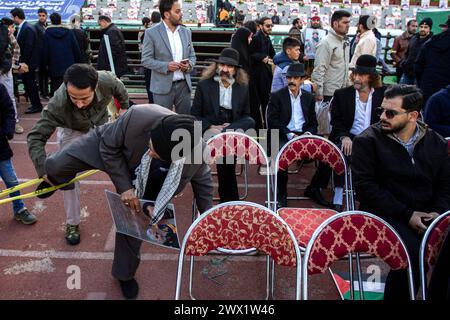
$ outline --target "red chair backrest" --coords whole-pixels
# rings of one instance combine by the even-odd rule
[[[427,240],[425,247],[425,258],[426,264],[430,267],[434,265],[439,254],[442,245],[446,235],[447,231],[450,227],[450,214],[437,223],[433,228],[430,233]]]
[[[229,156],[235,156],[238,158],[245,158],[250,164],[261,165],[267,165],[267,162],[264,150],[261,145],[250,137],[243,134],[239,134],[231,132],[216,136],[208,141],[208,146],[210,150],[210,161],[214,163],[221,158]]]
[[[318,233],[317,237],[313,237],[311,250],[307,261],[309,274],[323,273],[334,262],[344,257],[349,253],[368,253],[378,257],[387,263],[392,270],[404,269],[408,267],[407,253],[398,236],[390,229],[388,225],[377,219],[366,214],[354,213],[347,213],[338,215],[329,219],[323,229]]]
[[[289,142],[287,146],[283,150],[281,156],[280,154],[278,169],[281,170],[287,170],[290,165],[295,161],[312,159],[321,161],[331,167],[336,174],[341,175],[345,172],[345,161],[339,151],[339,150],[334,144],[327,140],[319,137],[309,136],[302,136],[299,140],[295,139]]]
[[[209,212],[203,214],[204,217],[194,226],[186,241],[185,255],[201,256],[206,254],[212,250],[220,248],[239,250],[254,248],[271,256],[277,264],[292,267],[296,266],[296,254],[294,240],[290,236],[287,228],[274,213],[264,207],[247,204],[232,204],[228,205],[221,205]]]

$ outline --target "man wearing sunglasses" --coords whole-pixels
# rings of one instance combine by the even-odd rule
[[[410,85],[395,85],[386,90],[380,111],[380,122],[370,127],[354,139],[351,164],[354,185],[357,197],[360,202],[360,209],[378,215],[390,224],[397,231],[407,248],[411,261],[416,292],[419,287],[419,249],[422,236],[428,224],[440,214],[450,209],[450,159],[447,153],[447,142],[418,119],[423,105],[423,95],[417,87]],[[409,298],[407,271],[403,269],[389,272],[386,282],[384,298],[388,300]]]
[[[251,97],[250,100],[257,101],[259,100],[260,106],[256,107],[255,103],[250,104],[252,108],[251,112],[256,124],[256,129],[261,129],[263,126],[263,120],[270,95],[273,75],[272,70],[273,61],[272,60],[275,55],[275,51],[270,38],[273,26],[272,20],[268,17],[264,17],[260,19],[261,29],[256,33],[251,42],[249,50],[251,66],[250,71],[250,79],[255,82],[256,92],[256,97]]]

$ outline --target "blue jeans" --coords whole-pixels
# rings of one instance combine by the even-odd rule
[[[11,159],[6,160],[0,161],[0,176],[3,180],[6,186],[6,188],[10,188],[18,185],[18,181],[17,178]],[[21,200],[17,200],[13,201],[13,209],[15,214],[19,212],[25,208],[25,203]],[[10,194],[10,197],[20,196],[20,191],[17,191]]]

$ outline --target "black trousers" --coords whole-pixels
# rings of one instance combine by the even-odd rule
[[[47,69],[46,70],[45,66],[40,66],[42,67],[39,67],[38,77],[39,85],[39,92],[44,96],[48,96],[49,92],[48,88],[49,84],[49,81]]]
[[[223,164],[217,164],[218,182],[218,190],[221,203],[231,201],[239,201],[239,195],[236,176],[235,172],[236,164],[234,163],[227,164]]]
[[[151,75],[152,73],[151,69],[144,68],[144,74],[146,90],[148,98],[150,104],[152,104],[154,103],[153,98],[153,94],[150,90]]]
[[[270,98],[271,87],[272,83],[272,75],[268,68],[263,69],[259,70],[255,74],[253,81],[255,84],[256,90],[260,105],[260,112],[263,119],[263,124],[266,129],[267,127],[267,123],[265,118],[267,106]],[[256,129],[260,129],[256,125]],[[255,121],[256,123],[256,118]]]
[[[35,74],[35,70],[30,69],[29,72],[23,74],[22,77],[22,81],[24,85],[25,89],[25,91],[27,94],[30,100],[32,106],[38,108],[42,108],[38,91],[38,87],[36,81]]]
[[[402,68],[398,66],[397,68],[396,66],[396,71],[397,83],[399,83],[401,78],[403,74],[403,70]]]
[[[256,88],[255,77],[254,75],[250,75],[249,88],[249,92],[250,112],[251,116],[255,122],[255,129],[258,130],[263,128],[263,117],[265,117],[266,116],[261,114],[260,104],[261,104],[259,99],[258,92]]]
[[[51,96],[55,95],[54,94],[62,84],[63,82],[63,76],[61,76],[53,77],[52,75],[51,80],[50,86],[51,88]]]
[[[422,236],[410,227],[405,222],[389,217],[381,217],[395,229],[403,241],[409,253],[413,275],[415,295],[417,295],[419,289],[420,283],[419,260],[419,253]],[[410,298],[408,282],[408,276],[407,269],[402,270],[391,270],[388,275],[386,281],[384,295],[384,300],[409,300]]]

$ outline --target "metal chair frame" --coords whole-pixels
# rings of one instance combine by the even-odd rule
[[[210,209],[198,217],[191,225],[186,233],[181,246],[178,262],[175,299],[180,300],[182,275],[184,256],[185,256],[186,244],[191,234],[199,223],[209,215],[217,210],[217,209],[228,206],[234,206],[239,205],[252,206],[262,210],[268,214],[273,215],[276,220],[285,227],[293,243],[297,262],[296,265],[296,299],[300,301],[301,295],[301,257],[300,250],[297,244],[295,236],[287,223],[267,207],[255,203],[240,201],[234,201],[232,202],[222,203]],[[192,273],[193,271],[192,267],[190,271],[189,288],[189,292],[191,299],[195,300],[191,293],[192,285]],[[267,291],[267,297],[269,294],[269,290],[270,280],[268,271],[266,279]],[[266,262],[268,270],[270,266],[270,256],[267,256],[267,262]],[[191,267],[193,262],[191,258]],[[234,250],[238,252],[242,250]]]
[[[329,218],[320,225],[316,230],[310,240],[306,249],[304,256],[305,261],[302,266],[302,295],[304,300],[308,300],[308,273],[309,259],[313,246],[323,230],[331,223],[346,216],[353,215],[362,215],[370,218],[376,220],[386,226],[397,238],[405,252],[408,264],[408,277],[410,296],[411,300],[415,300],[414,286],[413,279],[411,263],[408,251],[403,241],[395,229],[386,222],[380,218],[370,213],[361,211],[347,211],[338,214]],[[362,295],[359,296],[363,299]],[[352,295],[352,299],[355,297]],[[361,291],[361,284],[360,289]]]

